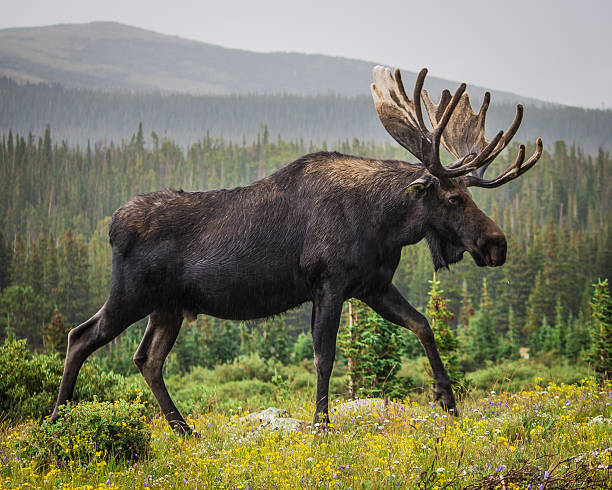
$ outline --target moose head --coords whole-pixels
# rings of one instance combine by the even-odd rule
[[[491,93],[486,93],[479,112],[474,114],[464,82],[452,96],[448,90],[444,90],[438,103],[434,103],[423,86],[428,69],[423,69],[417,76],[412,101],[406,94],[399,69],[392,73],[390,69],[378,66],[373,69],[374,80],[371,89],[377,112],[384,127],[395,140],[417,158],[423,167],[422,176],[414,181],[407,191],[415,201],[414,206],[426,216],[425,234],[436,270],[460,260],[464,252],[468,251],[478,266],[501,266],[506,260],[506,239],[499,227],[476,206],[467,188],[471,186],[490,188],[498,187],[521,175],[532,167],[541,155],[543,147],[541,139],[537,140],[535,153],[525,161],[525,145],[520,145],[515,161],[495,179],[484,179],[485,170],[509,143],[519,128],[523,114],[523,105],[517,105],[515,118],[506,131],[499,131],[489,143],[485,138],[485,120]],[[440,143],[457,160],[447,165],[443,165],[440,156]],[[420,98],[424,101],[432,130],[425,125]],[[444,212],[431,212],[432,209]]]

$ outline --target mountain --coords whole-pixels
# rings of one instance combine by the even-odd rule
[[[162,34],[113,22],[95,22],[88,24],[72,24],[25,28],[0,29],[0,75],[32,82],[58,83],[66,87],[111,90],[181,92],[196,94],[282,94],[313,95],[334,93],[346,96],[369,95],[372,67],[377,63],[329,56],[279,52],[262,53],[226,48],[215,45]],[[426,85],[435,94],[446,88],[455,89],[459,83],[429,76]],[[494,101],[514,101],[519,100],[532,103],[536,100],[505,92],[494,91]],[[416,73],[403,69],[404,80],[407,86],[414,84]],[[481,98],[485,89],[479,87],[470,87],[470,93]]]
[[[0,30],[0,134],[13,130],[23,134],[43,135],[46,125],[50,124],[55,138],[66,139],[72,144],[86,144],[87,140],[119,140],[129,137],[142,121],[146,136],[152,131],[186,146],[198,140],[208,131],[214,137],[221,135],[234,141],[251,140],[267,125],[271,136],[319,142],[357,137],[362,140],[391,141],[376,116],[369,91],[373,62],[295,53],[259,53],[232,49],[160,34],[116,23],[94,23]],[[516,141],[533,141],[540,136],[549,147],[558,139],[579,146],[592,155],[600,148],[612,150],[612,110],[583,109],[547,103],[505,92],[493,91],[493,99],[487,120],[487,135],[507,127],[514,115],[514,106],[519,100],[526,105],[525,117]],[[426,87],[435,95],[447,87],[454,90],[459,83],[428,76]],[[470,86],[468,90],[475,105],[483,98],[484,88]],[[407,88],[414,83],[415,73],[404,69],[403,78]]]

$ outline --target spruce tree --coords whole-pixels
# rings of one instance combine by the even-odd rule
[[[58,306],[65,315],[70,326],[81,322],[90,315],[89,286],[89,264],[86,250],[83,244],[79,242],[71,229],[67,229],[62,239],[61,250],[58,267],[59,271]]]
[[[54,352],[65,353],[67,346],[67,337],[70,329],[66,322],[66,318],[61,314],[56,305],[55,310],[50,322],[46,323],[42,331],[44,347],[46,351],[51,353]]]
[[[506,335],[506,344],[505,357],[512,359],[518,359],[520,356],[520,330],[516,320],[512,306],[509,306],[508,311],[508,329]]]
[[[565,355],[566,351],[566,326],[563,315],[563,309],[560,297],[558,295],[555,308],[555,322],[552,328],[552,351],[561,355]]]
[[[258,351],[261,357],[265,359],[274,359],[286,364],[289,360],[291,352],[291,344],[286,325],[284,316],[276,316],[266,319],[261,325],[261,336]]]
[[[5,239],[4,234],[0,228],[0,292],[6,287],[10,284],[10,270],[12,259],[12,254],[9,245]]]
[[[594,285],[594,290],[593,297],[591,302],[592,320],[590,331],[591,345],[587,356],[597,374],[602,378],[609,379],[612,373],[612,303],[608,288],[608,279],[600,280]]]
[[[468,290],[467,282],[464,278],[462,285],[462,299],[460,312],[458,320],[458,326],[462,328],[468,327],[469,320],[474,313],[474,308],[473,308]]]
[[[352,298],[348,303],[348,310],[345,321],[338,335],[338,344],[348,364],[349,388],[351,396],[367,397],[378,396],[400,397],[405,395],[405,390],[400,383],[397,374],[401,365],[400,344],[397,331],[398,327],[385,320],[363,303]]]
[[[429,299],[426,312],[429,319],[439,353],[453,384],[457,388],[462,388],[465,383],[465,374],[459,365],[458,356],[458,341],[449,325],[449,321],[453,319],[454,315],[450,312],[447,305],[449,300],[442,298],[442,290],[434,272],[429,293]]]
[[[480,304],[475,314],[470,321],[469,330],[472,337],[472,348],[468,355],[470,356],[475,367],[482,367],[486,361],[492,361],[496,359],[499,351],[500,336],[495,331],[495,326],[488,294],[486,277],[483,282]]]

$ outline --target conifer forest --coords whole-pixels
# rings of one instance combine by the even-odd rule
[[[7,133],[0,143],[0,179],[2,186],[0,201],[0,334],[26,338],[31,349],[64,351],[66,331],[99,309],[108,291],[110,259],[107,229],[111,213],[132,196],[163,188],[208,189],[245,185],[272,172],[304,154],[324,148],[362,156],[411,160],[411,156],[399,147],[354,139],[323,144],[319,147],[306,143],[272,138],[264,126],[255,141],[234,142],[205,135],[186,149],[153,133],[145,135],[141,124],[135,132],[120,142],[96,143],[73,147],[52,138],[52,127],[41,136]],[[550,145],[530,175],[495,190],[476,189],[473,194],[478,205],[499,224],[509,238],[508,262],[501,268],[478,268],[469,257],[436,276],[453,318],[449,322],[459,341],[463,367],[470,371],[501,359],[517,357],[522,346],[531,354],[554,352],[559,360],[578,361],[589,348],[590,304],[596,282],[612,277],[612,232],[610,216],[612,201],[612,157],[608,151],[586,156],[580,148],[559,141]],[[428,304],[433,269],[426,245],[406,247],[394,281],[411,303],[424,312]],[[211,366],[240,354],[240,335],[227,334],[225,346],[217,346],[213,356],[195,350],[176,363],[185,372],[201,362]],[[273,321],[285,323],[288,340],[274,355],[286,361],[299,334],[309,330],[308,310],[298,310]],[[258,324],[236,325],[211,319],[203,319],[194,326],[188,326],[178,342],[202,345],[195,337],[206,335],[205,328],[221,328],[237,332],[265,328]],[[410,357],[422,355],[417,344],[407,341],[403,355]],[[110,346],[108,356],[123,356],[116,346]],[[509,163],[500,158],[499,168]]]
[[[603,415],[610,413],[610,374],[612,367],[612,309],[608,282],[612,274],[612,155],[606,149],[591,153],[562,141],[548,142],[539,163],[525,176],[496,189],[474,189],[475,202],[501,227],[508,239],[508,259],[502,268],[478,268],[469,257],[435,274],[426,242],[405,248],[393,282],[408,300],[429,319],[464,415],[457,422],[441,417],[431,401],[431,374],[420,343],[412,333],[387,322],[360,301],[346,301],[338,334],[338,357],[329,390],[336,406],[330,431],[322,434],[298,421],[298,430],[265,434],[250,414],[271,405],[282,406],[304,420],[312,410],[315,378],[309,304],[263,321],[234,322],[200,315],[194,322],[183,322],[180,335],[162,370],[170,392],[205,442],[172,435],[132,359],[146,326],[145,318],[95,353],[82,369],[74,397],[57,424],[22,422],[42,419],[51,413],[61,376],[68,331],[99,310],[109,291],[110,251],[108,232],[111,213],[133,196],[164,188],[199,190],[248,185],[307,153],[325,149],[374,158],[412,160],[400,146],[352,138],[317,143],[271,135],[264,124],[254,139],[229,140],[206,133],[187,147],[140,125],[120,140],[73,145],[55,138],[49,125],[41,135],[7,131],[0,141],[0,413],[5,420],[0,450],[6,456],[0,467],[1,484],[85,488],[172,488],[319,488],[332,486],[374,488],[495,488],[496,484],[517,488],[548,484],[547,488],[605,488],[610,481],[610,451],[602,442],[610,435]],[[356,399],[372,399],[363,412],[341,412]],[[516,144],[493,164],[505,169],[516,152]],[[572,460],[578,446],[588,450],[586,459]],[[457,462],[459,447],[467,460]],[[262,466],[262,456],[276,464]],[[382,408],[381,400],[395,400]]]

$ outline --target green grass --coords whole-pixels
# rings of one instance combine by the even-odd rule
[[[0,435],[0,487],[92,488],[404,488],[462,488],[471,485],[481,488],[548,488],[576,488],[579,482],[592,482],[591,488],[605,488],[612,483],[610,442],[612,438],[612,384],[599,384],[589,378],[572,385],[550,383],[544,386],[539,378],[523,391],[489,393],[485,397],[469,394],[461,402],[461,417],[455,418],[448,416],[419,396],[383,412],[367,412],[332,418],[332,426],[324,432],[311,427],[301,431],[280,433],[255,430],[257,425],[241,420],[241,416],[256,405],[244,399],[241,409],[211,407],[188,418],[202,437],[178,437],[159,416],[151,421],[151,446],[147,458],[136,462],[114,456],[93,453],[89,461],[48,464],[22,455],[34,422],[14,427],[4,427]],[[314,402],[305,391],[292,394],[280,387],[281,393],[275,400],[276,404],[291,411],[293,417],[310,420]],[[332,401],[332,409],[342,401]]]

